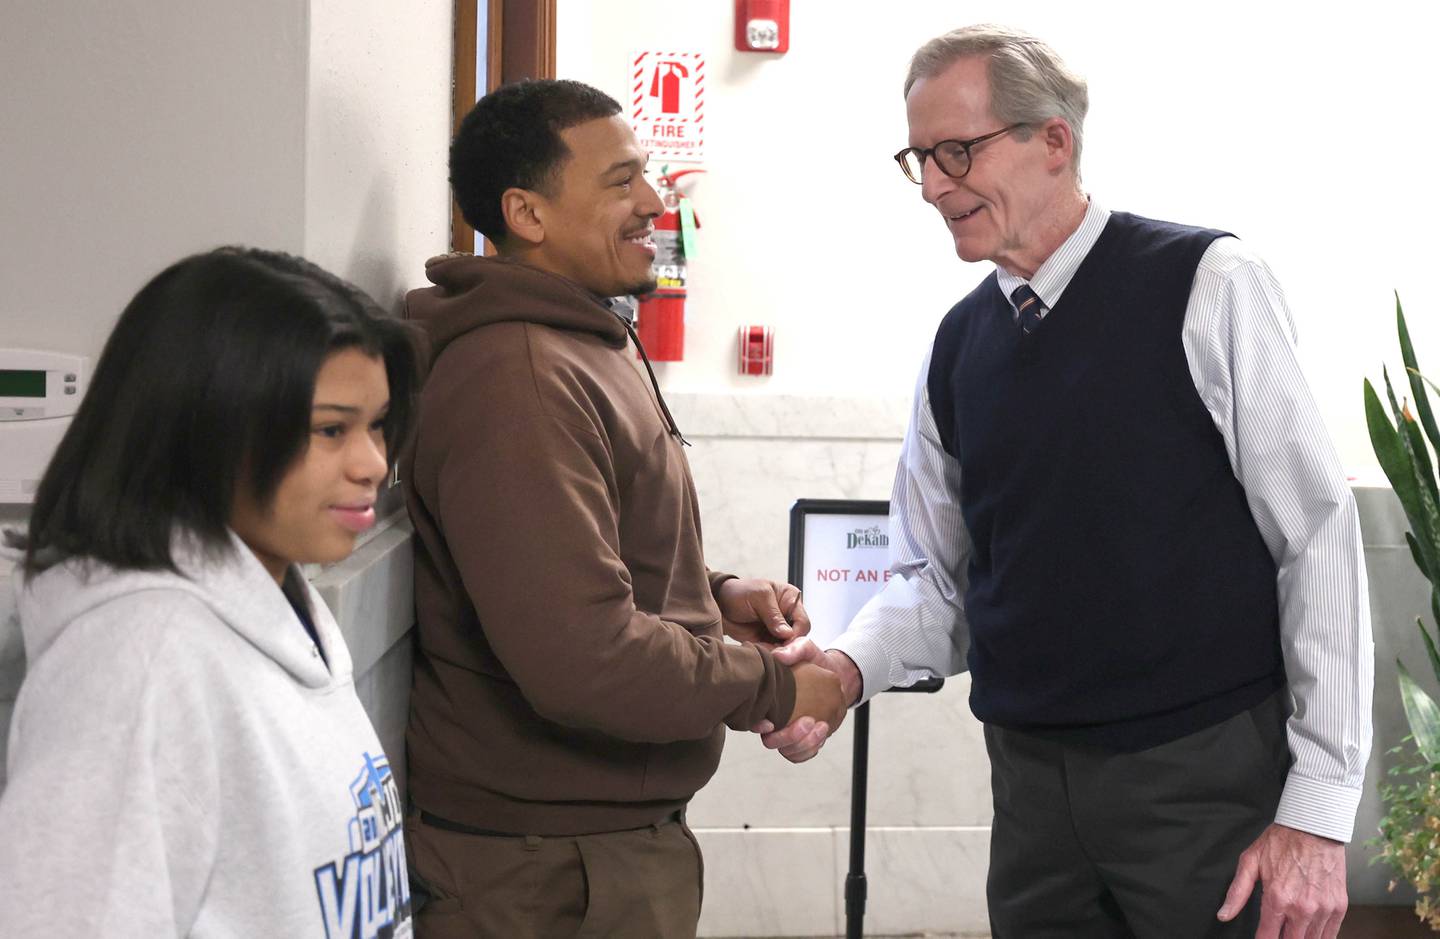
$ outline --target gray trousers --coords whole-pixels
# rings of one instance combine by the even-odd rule
[[[1285,733],[1283,691],[1250,710],[1189,736],[1136,753],[1118,753],[991,726],[985,728],[995,809],[987,897],[994,939],[1188,939],[1192,937],[1253,937],[1258,924],[1260,893],[1258,885],[1246,909],[1228,925],[1216,920],[1240,855],[1272,821],[1291,760]]]

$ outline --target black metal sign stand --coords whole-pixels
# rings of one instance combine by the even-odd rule
[[[846,939],[861,939],[863,935],[863,920],[868,893],[868,885],[864,870],[865,836],[867,801],[868,751],[870,705],[868,701],[855,709],[854,714],[849,865],[845,881],[844,892],[846,920]]]
[[[863,923],[868,891],[864,865],[867,800],[870,701],[854,709],[849,868],[845,879],[846,939],[863,939]],[[849,515],[888,518],[888,500],[855,500],[799,499],[791,510],[790,528],[789,581],[805,590],[804,565],[804,519],[810,514]],[[944,678],[924,679],[909,687],[888,689],[893,693],[932,693],[943,687]]]
[[[863,922],[868,891],[864,866],[867,801],[870,701],[854,709],[854,734],[852,764],[852,785],[849,866],[845,882],[846,939],[863,939]],[[933,693],[943,687],[944,678],[924,679],[909,687],[889,689],[889,693]]]

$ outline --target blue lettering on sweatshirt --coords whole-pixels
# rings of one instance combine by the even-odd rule
[[[364,753],[364,766],[349,787],[356,811],[348,826],[350,852],[341,860],[315,868],[314,876],[327,939],[398,939],[409,934],[411,902],[404,845],[402,811],[398,791],[386,757]]]

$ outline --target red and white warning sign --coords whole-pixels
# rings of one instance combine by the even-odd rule
[[[704,135],[705,67],[703,53],[641,52],[632,57],[631,123],[640,144],[655,159],[698,163],[703,157]]]

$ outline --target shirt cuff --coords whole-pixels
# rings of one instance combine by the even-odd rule
[[[1276,823],[1315,835],[1347,843],[1352,839],[1355,819],[1362,793],[1362,789],[1349,787],[1299,776],[1293,773],[1288,776],[1280,800],[1275,819]]]
[[[847,630],[826,649],[842,652],[852,660],[860,671],[862,682],[861,693],[855,705],[863,704],[876,694],[890,687],[889,674],[890,658],[883,643],[873,637]]]
[[[737,575],[707,569],[707,576],[712,596],[718,597],[718,592],[722,584],[733,579],[738,579]]]

